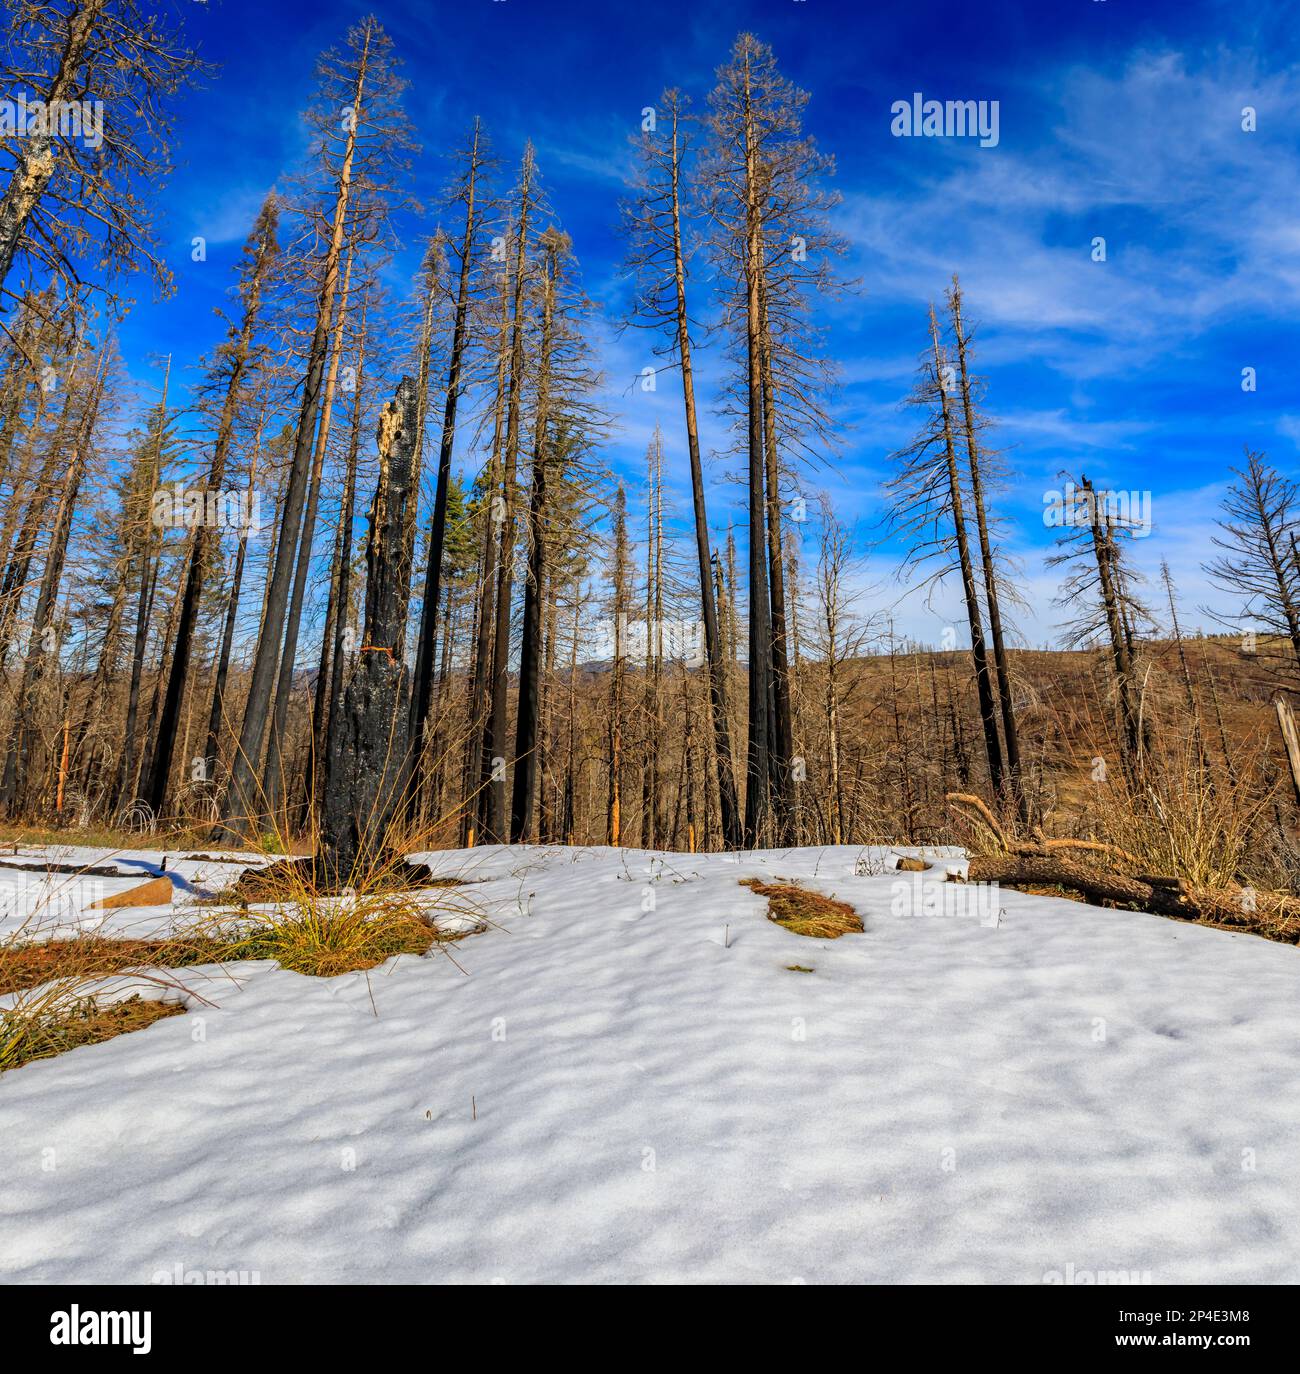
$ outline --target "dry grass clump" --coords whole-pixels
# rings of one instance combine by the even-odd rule
[[[422,888],[450,889],[462,885],[458,878],[434,878],[427,869],[390,854],[366,872],[364,883],[341,890],[318,883],[313,863],[277,863],[273,880],[248,893],[230,889],[202,907],[189,927],[162,939],[128,939],[81,932],[68,938],[44,938],[57,892],[42,898],[21,929],[0,940],[0,1023],[0,1072],[88,1043],[94,1043],[183,1011],[191,995],[168,971],[204,964],[269,958],[287,970],[325,978],[370,969],[399,954],[423,955],[486,927],[470,904],[440,892],[433,900],[416,890],[399,890],[403,878]],[[126,975],[183,994],[166,1003],[133,997],[125,1001],[101,1001],[103,978]],[[463,918],[457,931],[441,931],[434,916],[450,912]]]
[[[68,939],[0,943],[0,995],[74,977],[87,980],[148,968],[169,969],[219,962],[231,958],[230,942],[209,937],[187,936],[153,940],[108,937],[96,934],[80,934]]]
[[[72,995],[66,990],[57,995],[46,994],[19,1001],[0,1016],[0,1073],[85,1045],[98,1043],[147,1027],[160,1019],[185,1013],[181,1003],[142,999],[137,993],[125,1000],[102,1004],[93,997]]]
[[[367,970],[398,954],[424,955],[433,944],[451,942],[470,932],[441,932],[426,909],[413,900],[371,894],[351,897],[296,899],[253,914],[251,924],[232,940],[228,957],[239,959],[274,959],[283,969],[319,977],[331,977],[350,972]]]
[[[450,894],[464,882],[456,877],[434,877],[425,865],[410,863],[397,846],[387,847],[353,874],[350,885],[341,887],[327,879],[313,859],[288,860],[245,872],[235,885],[220,895],[238,902],[244,911],[232,922],[229,912],[215,912],[201,931],[231,939],[232,958],[273,959],[287,970],[324,977],[369,969],[398,954],[424,955],[434,944],[445,945],[485,927],[470,904]],[[435,925],[434,914],[472,916],[467,929],[443,931]],[[434,888],[440,895],[431,902],[417,894]]]
[[[1243,754],[1232,772],[1199,758],[1191,741],[1184,741],[1151,762],[1135,785],[1120,779],[1105,788],[1091,812],[1097,836],[1133,856],[1140,871],[1174,876],[1201,887],[1226,888],[1245,881],[1269,887],[1278,875],[1262,871],[1273,827],[1273,810],[1281,779],[1261,768],[1258,754]]]
[[[768,918],[795,934],[820,939],[833,939],[847,933],[861,933],[864,928],[862,919],[850,905],[788,882],[768,883],[756,878],[740,879],[741,885],[768,899]]]

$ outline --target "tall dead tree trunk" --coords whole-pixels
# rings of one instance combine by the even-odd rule
[[[945,461],[950,493],[950,504],[971,641],[971,654],[991,782],[995,794],[1001,795],[1004,787],[1003,762],[979,599],[968,538],[962,488],[956,455],[954,430],[944,378],[945,368],[935,313],[932,305],[929,316],[934,365],[934,379],[937,386],[942,425]]]
[[[293,457],[263,624],[258,639],[239,743],[232,760],[230,784],[224,800],[218,836],[235,840],[248,828],[256,829],[261,809],[256,782],[280,655],[286,608],[293,574],[313,449],[348,210],[353,190],[353,165],[356,152],[358,119],[365,91],[373,23],[367,19],[351,109],[354,117],[350,120],[337,183],[330,240],[321,267],[321,281],[313,336],[308,350],[307,365]]]
[[[520,189],[511,317],[511,343],[502,492],[503,510],[499,539],[491,677],[491,707],[485,734],[484,765],[488,775],[482,789],[482,837],[489,842],[504,842],[508,834],[506,790],[506,765],[510,634],[516,530],[517,471],[525,368],[524,349],[526,267],[534,169],[532,143],[526,147]]]
[[[338,310],[312,464],[308,497],[304,511],[293,587],[287,613],[263,782],[263,801],[268,814],[276,815],[285,789],[284,762],[285,736],[293,690],[299,633],[306,600],[324,472],[324,461],[331,431],[333,407],[350,299],[350,286],[356,247],[349,246],[338,304]]]
[[[1022,783],[1019,742],[1008,659],[1001,620],[998,580],[992,552],[984,493],[971,382],[968,367],[968,339],[964,330],[961,309],[962,298],[958,279],[954,273],[949,302],[957,354],[972,502],[975,509],[991,642],[1006,755],[1007,779],[1021,824],[1029,824],[1029,811]]]
[[[749,695],[749,720],[746,773],[747,777],[744,834],[747,845],[756,846],[767,828],[770,815],[771,671],[772,640],[766,551],[765,500],[766,477],[763,430],[762,323],[760,287],[764,195],[756,139],[749,57],[745,54],[742,115],[744,174],[744,219],[743,270],[745,289],[745,328],[747,371],[747,452],[749,611],[748,661]]]
[[[1116,577],[1116,557],[1112,538],[1107,523],[1108,518],[1089,479],[1081,475],[1080,486],[1087,503],[1094,555],[1098,571],[1098,582],[1110,643],[1122,731],[1121,738],[1122,764],[1131,782],[1136,780],[1141,771],[1142,739],[1136,696],[1137,690],[1129,636],[1125,632]]]
[[[768,569],[770,592],[771,638],[771,744],[769,764],[777,834],[785,842],[791,842],[794,801],[791,761],[794,753],[792,700],[790,686],[779,456],[777,443],[776,404],[772,338],[768,312],[765,256],[760,238],[759,281],[760,333]]]
[[[355,385],[338,525],[337,551],[332,572],[326,634],[323,639],[312,717],[312,746],[306,792],[309,803],[318,805],[329,731],[342,694],[351,597],[352,547],[358,464],[365,399],[365,363],[369,340],[368,329],[369,300],[365,297],[362,306],[356,354]]]
[[[705,644],[708,665],[719,804],[724,841],[728,848],[739,848],[743,840],[731,749],[726,671],[711,570],[711,556],[697,418],[692,349],[685,286],[686,274],[681,222],[679,112],[676,100],[671,103],[670,198],[677,343],[682,383]]]
[[[433,670],[452,457],[456,434],[458,404],[463,387],[462,373],[468,335],[471,265],[482,213],[477,209],[477,184],[480,171],[480,125],[476,118],[471,141],[465,191],[466,214],[460,250],[460,264],[450,357],[448,364],[434,506],[430,527],[421,617],[412,684],[410,734],[415,768],[423,769],[425,732],[429,718],[433,687]],[[418,805],[419,785],[410,789],[411,805]]]
[[[403,658],[408,612],[412,551],[406,506],[414,497],[414,460],[417,443],[418,391],[411,377],[403,377],[394,399],[382,411],[378,429],[379,479],[369,513],[364,634],[328,744],[320,823],[320,846],[316,861],[318,881],[330,887],[352,886],[388,856],[393,841],[392,824],[402,814],[402,789],[408,744],[409,677]]]
[[[508,262],[500,275],[497,357],[493,409],[493,438],[482,488],[488,497],[482,516],[482,536],[478,570],[478,594],[475,613],[473,659],[467,706],[467,741],[462,796],[461,843],[472,846],[478,828],[476,823],[485,803],[482,793],[490,775],[490,765],[485,753],[491,690],[491,665],[497,561],[501,519],[505,508],[504,497],[498,496],[496,490],[503,459],[509,356],[508,344],[512,293]]]
[[[246,249],[247,267],[243,290],[244,308],[239,330],[228,351],[230,368],[209,469],[204,486],[205,516],[198,524],[188,558],[170,673],[158,723],[157,742],[144,795],[156,816],[165,810],[181,707],[188,680],[192,647],[210,558],[210,534],[206,519],[207,498],[220,492],[234,430],[253,356],[254,334],[261,308],[264,288],[275,254],[278,209],[273,199],[267,199]]]
[[[556,296],[560,263],[555,235],[547,235],[541,270],[542,312],[531,485],[528,513],[528,571],[525,586],[520,661],[510,835],[512,844],[524,842],[531,837],[538,770],[540,731],[539,675],[542,650],[542,602],[547,574],[547,489],[550,448],[551,367]]]
[[[628,610],[628,558],[625,492],[620,482],[615,496],[613,510],[613,660],[611,665],[608,728],[608,766],[609,774],[606,823],[606,842],[616,848],[620,843],[622,820],[623,731],[625,667],[625,635]]]

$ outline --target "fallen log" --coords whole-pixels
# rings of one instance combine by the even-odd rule
[[[1132,877],[1097,868],[1086,867],[1054,853],[1030,854],[1008,854],[973,857],[969,862],[966,881],[990,882],[1009,887],[1055,887],[1078,894],[1091,902],[1133,907],[1155,914],[1252,932],[1287,943],[1300,943],[1300,899],[1274,892],[1261,892],[1248,888],[1212,889],[1193,886],[1177,879],[1155,876]]]
[[[1300,944],[1300,899],[1286,894],[1239,886],[1209,888],[1191,884],[1175,876],[1122,873],[1100,861],[1138,866],[1139,859],[1119,847],[1095,841],[1044,838],[1038,831],[1031,842],[1009,836],[984,802],[972,794],[950,793],[946,799],[954,808],[969,808],[998,844],[996,851],[970,858],[964,881],[993,883],[1009,887],[1056,888],[1079,895],[1089,902],[1129,907],[1172,918],[1250,932],[1285,943]]]

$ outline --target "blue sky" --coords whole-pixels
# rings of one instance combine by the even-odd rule
[[[446,175],[441,155],[480,113],[503,160],[513,163],[531,136],[554,210],[574,239],[588,291],[605,309],[596,333],[616,428],[606,457],[635,484],[655,419],[664,425],[672,483],[680,494],[686,470],[679,399],[670,384],[650,396],[628,388],[649,358],[643,338],[612,332],[626,296],[614,226],[628,160],[627,138],[664,85],[677,84],[702,104],[735,33],[747,27],[772,44],[785,74],[812,93],[807,127],[838,161],[836,226],[852,245],[844,273],[860,279],[861,293],[826,310],[829,349],[845,379],[835,410],[844,438],[832,470],[809,474],[806,490],[829,487],[841,514],[860,523],[864,550],[881,509],[880,482],[914,421],[899,408],[925,340],[925,307],[959,271],[998,434],[1013,476],[997,497],[1006,547],[1023,562],[1029,605],[1018,623],[1029,643],[1053,642],[1067,614],[1050,606],[1057,578],[1042,566],[1052,538],[1040,515],[1060,470],[1085,471],[1100,485],[1152,492],[1154,532],[1134,549],[1149,572],[1167,557],[1179,583],[1186,622],[1211,624],[1195,607],[1222,604],[1201,573],[1222,488],[1245,443],[1265,450],[1288,473],[1300,466],[1300,387],[1295,374],[1300,282],[1300,53],[1284,7],[1070,0],[1044,5],[847,5],[818,0],[636,5],[547,0],[461,0],[453,4],[216,3],[184,5],[187,27],[221,71],[179,111],[180,165],[165,196],[163,235],[179,291],[163,304],[142,300],[120,332],[131,374],[146,383],[150,358],[172,351],[181,366],[215,344],[235,256],[265,191],[301,157],[315,55],[373,8],[406,58],[407,108],[425,152],[413,165],[412,191],[430,200]],[[928,98],[999,101],[999,141],[893,137],[890,105],[918,90]],[[933,643],[957,613],[953,588],[928,607],[914,596],[894,612],[900,629]],[[710,466],[710,516],[717,527],[744,517],[721,459]],[[873,605],[893,604],[895,549],[867,553]],[[725,365],[716,347],[699,358],[707,388]],[[191,235],[209,239],[208,261],[189,262]],[[393,265],[395,284],[414,271],[414,247]],[[725,445],[721,422],[706,420],[705,446]],[[1242,368],[1257,368],[1257,391],[1242,392]],[[1244,106],[1258,110],[1256,132],[1242,131]],[[1093,262],[1093,238],[1106,239],[1106,262]],[[430,227],[406,220],[408,244]]]

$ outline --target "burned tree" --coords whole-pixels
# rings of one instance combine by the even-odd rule
[[[1082,474],[1077,488],[1073,488],[1061,518],[1066,531],[1059,540],[1064,550],[1047,561],[1049,566],[1078,565],[1063,584],[1056,604],[1086,607],[1066,631],[1071,641],[1105,639],[1109,646],[1118,719],[1121,765],[1130,784],[1136,784],[1141,777],[1148,732],[1142,713],[1135,654],[1135,627],[1152,619],[1132,589],[1140,577],[1124,557],[1121,541],[1131,538],[1138,526],[1113,491],[1099,490]]]
[[[350,32],[347,52],[325,54],[321,61],[321,92],[312,113],[321,158],[333,189],[318,225],[325,247],[316,264],[317,295],[289,477],[274,560],[237,750],[232,760],[230,784],[223,805],[218,837],[236,838],[262,811],[257,778],[276,685],[314,453],[344,248],[354,195],[361,194],[373,204],[388,182],[389,169],[406,147],[406,125],[398,103],[404,83],[397,77],[389,38],[372,17]],[[347,112],[339,127],[338,109]]]
[[[276,236],[280,207],[274,195],[267,198],[246,244],[240,270],[241,321],[219,353],[215,380],[225,385],[210,463],[204,483],[204,498],[218,496],[224,480],[231,443],[249,379],[257,370],[261,351],[255,345],[255,332],[269,276],[278,252]],[[206,517],[196,527],[189,551],[174,647],[145,797],[156,816],[164,810],[177,737],[180,712],[189,676],[191,652],[211,555],[211,534]]]
[[[100,268],[111,273],[147,264],[160,288],[170,289],[171,275],[157,253],[151,214],[139,188],[162,184],[170,170],[171,105],[206,69],[184,40],[181,28],[133,0],[19,0],[9,8],[3,73],[4,90],[31,97],[17,104],[22,136],[0,140],[0,148],[11,162],[0,201],[0,290],[17,258],[63,281],[73,293]],[[104,129],[105,109],[112,112],[112,128]]]
[[[1253,626],[1288,646],[1286,672],[1293,681],[1300,662],[1300,561],[1295,554],[1294,531],[1300,515],[1300,489],[1267,462],[1265,454],[1246,449],[1244,467],[1233,469],[1234,477],[1223,502],[1220,532],[1212,541],[1223,552],[1205,568],[1217,586],[1239,598],[1241,612],[1230,619],[1248,632]]]
[[[742,838],[731,749],[725,666],[711,567],[711,554],[698,427],[690,319],[686,293],[688,267],[683,235],[683,177],[688,145],[683,127],[686,103],[678,91],[668,90],[660,99],[669,123],[666,139],[647,130],[640,147],[642,166],[635,199],[623,208],[631,246],[628,266],[637,276],[637,293],[632,323],[661,330],[668,336],[658,351],[675,358],[681,373],[706,655],[708,661],[715,761],[722,828],[727,845],[738,848]]]
[[[926,412],[924,427],[912,444],[895,456],[903,463],[900,471],[889,483],[893,499],[890,517],[894,528],[914,538],[903,566],[905,570],[935,559],[939,565],[928,581],[933,585],[955,569],[960,577],[971,642],[971,659],[993,793],[1001,795],[1004,787],[1003,760],[981,609],[967,524],[965,498],[956,449],[957,426],[950,397],[951,366],[941,344],[937,320],[932,306],[929,313],[930,348],[922,358],[919,383],[909,402]]]
[[[366,553],[367,579],[362,641],[328,739],[317,861],[317,880],[330,887],[349,886],[389,852],[391,827],[401,811],[408,747],[409,676],[403,658],[409,604],[412,552],[407,503],[414,499],[413,483],[418,421],[417,387],[407,376],[381,414],[377,435],[380,476],[370,508]]]

